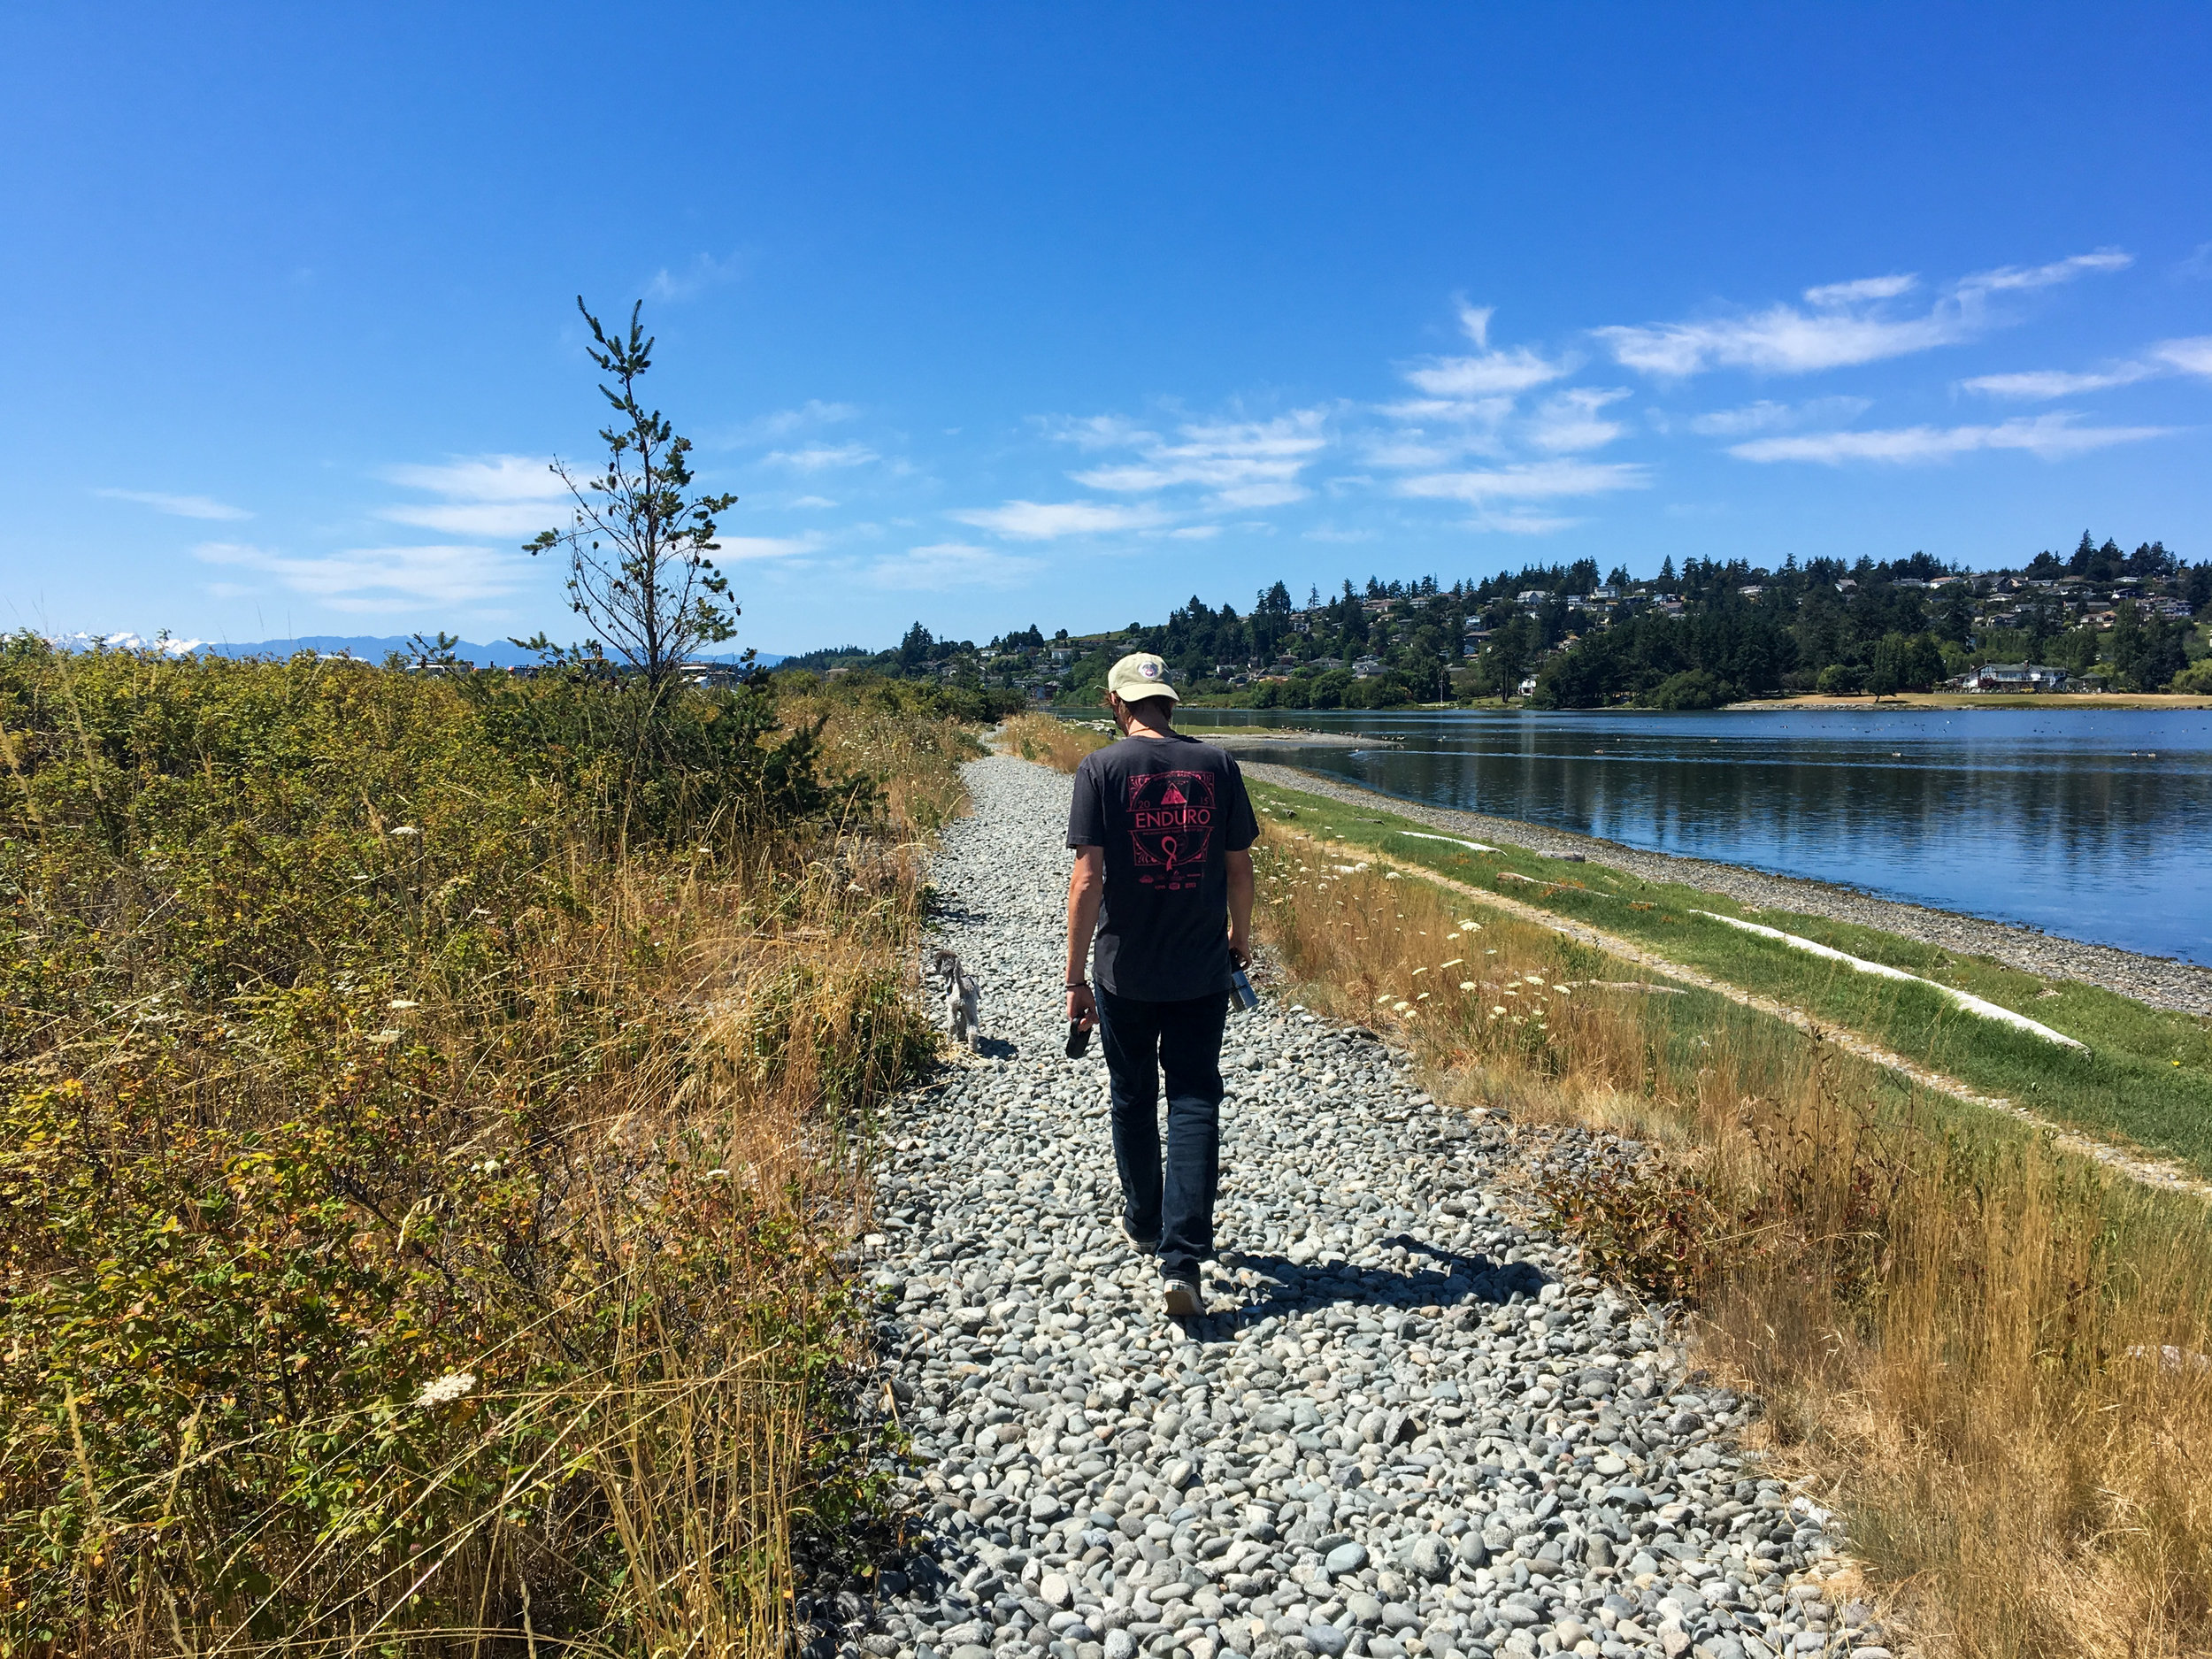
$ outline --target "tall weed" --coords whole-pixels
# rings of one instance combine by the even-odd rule
[[[1000,726],[994,741],[1000,751],[1071,773],[1085,756],[1111,741],[1104,733],[1065,723],[1048,714],[1033,711],[1014,715]]]

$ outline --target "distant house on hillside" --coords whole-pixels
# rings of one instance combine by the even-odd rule
[[[1363,679],[1376,677],[1383,672],[1383,664],[1380,660],[1371,656],[1365,656],[1356,659],[1351,667],[1356,678]]]
[[[682,664],[678,672],[686,684],[703,688],[729,688],[741,684],[745,678],[745,672],[738,665],[726,663],[694,661]]]
[[[2063,690],[2069,679],[2069,671],[2062,667],[2024,664],[1989,664],[1962,677],[1962,688],[1971,691],[1993,691],[2039,693]]]

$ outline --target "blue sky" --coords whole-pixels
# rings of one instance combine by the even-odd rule
[[[1245,607],[1264,582],[1463,574],[1584,556],[1647,574],[1666,557],[1901,556],[2009,565],[2093,530],[2212,558],[2212,19],[2202,7],[870,6],[11,8],[0,21],[0,303],[11,319],[0,457],[16,504],[0,537],[9,625],[241,641],[303,633],[574,634],[555,571],[517,545],[557,518],[544,461],[589,458],[600,416],[572,296],[617,314],[641,297],[660,346],[654,398],[697,443],[703,481],[743,497],[723,521],[745,642],[770,650],[888,642],[915,618],[946,636],[1149,620],[1191,594]]]

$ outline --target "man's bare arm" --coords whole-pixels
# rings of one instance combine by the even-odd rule
[[[1240,966],[1249,961],[1250,927],[1255,894],[1254,871],[1248,849],[1226,853],[1229,913],[1229,948],[1233,958]]]
[[[1068,889],[1067,909],[1066,1009],[1069,1020],[1082,1022],[1087,1029],[1096,1023],[1095,1003],[1087,983],[1087,967],[1104,888],[1103,852],[1100,846],[1086,846],[1077,849]]]

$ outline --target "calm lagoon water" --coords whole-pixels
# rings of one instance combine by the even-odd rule
[[[1401,741],[1378,748],[1297,747],[1280,759],[1413,801],[1554,826],[1644,848],[1803,876],[2145,952],[2212,965],[2212,714],[2184,711],[1941,710],[1661,715],[1387,711],[1190,710],[1178,723],[1194,733],[1227,724],[1392,735]]]

